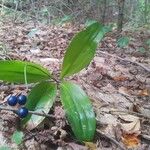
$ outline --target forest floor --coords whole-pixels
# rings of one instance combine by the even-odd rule
[[[65,117],[64,112],[58,101],[52,112],[56,118],[54,122],[54,120],[47,122],[33,130],[24,130],[25,137],[23,143],[18,146],[10,140],[13,133],[17,128],[18,117],[11,112],[1,110],[0,115],[0,146],[7,145],[13,149],[42,150],[48,150],[52,149],[63,150],[88,150],[86,149],[112,150],[123,149],[150,150],[150,47],[144,43],[150,38],[150,31],[140,27],[138,30],[132,31],[123,31],[122,35],[125,35],[130,37],[129,45],[124,48],[117,47],[117,41],[115,31],[107,34],[97,49],[97,53],[92,62],[89,66],[78,74],[69,78],[74,82],[82,86],[89,96],[92,102],[96,114],[97,124],[96,136],[93,143],[80,143],[74,139]],[[52,26],[38,25],[36,26],[31,22],[20,24],[9,23],[0,23],[0,59],[26,60],[40,64],[51,70],[55,74],[59,73],[65,51],[69,42],[76,33],[81,30],[82,26],[77,27],[70,24],[66,24],[62,26]],[[26,93],[28,92],[25,86],[21,85],[16,85],[0,82],[0,95],[1,103],[5,102],[7,97],[11,94],[22,93]]]

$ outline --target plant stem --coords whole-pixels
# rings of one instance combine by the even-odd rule
[[[60,82],[60,81],[53,77],[50,78],[53,79],[58,85]]]
[[[54,119],[55,118],[54,115],[44,113],[44,112],[28,111],[29,114],[32,114],[45,117],[52,118]],[[4,106],[0,105],[0,110],[4,110],[11,111],[15,113],[17,113],[18,109],[17,108],[7,107],[9,106]]]

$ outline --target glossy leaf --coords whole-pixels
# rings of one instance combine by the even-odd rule
[[[25,107],[29,109],[27,110],[43,113],[47,113],[51,110],[50,109],[52,106],[56,96],[56,93],[57,89],[55,84],[54,83],[46,82],[41,82],[41,83],[35,86],[30,92],[27,99],[28,99],[26,104]],[[28,115],[27,117],[22,120],[22,125],[28,124],[25,126],[29,129],[32,129],[36,127],[38,125],[43,121],[45,117],[36,115],[31,114],[33,115]]]
[[[60,85],[61,95],[61,100],[67,116],[68,120],[75,135],[78,140],[83,141],[91,141],[93,138],[95,133],[96,125],[96,121],[94,112],[90,101],[88,97],[84,91],[77,85],[69,82],[65,82]]]
[[[86,30],[79,32],[72,40],[68,48],[67,49],[66,54],[65,54],[62,67],[61,78],[69,76],[74,74],[78,72],[87,66],[93,58],[95,53],[96,48],[98,44],[103,37],[104,35],[103,26],[100,24],[96,22],[86,28]]]
[[[2,80],[10,82],[25,83],[25,79],[27,83],[32,83],[37,82],[51,78],[50,77],[50,75],[47,69],[44,68],[37,64],[29,62],[19,61],[11,60],[13,61],[0,61],[0,80]]]

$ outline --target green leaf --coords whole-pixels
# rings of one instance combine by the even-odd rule
[[[49,79],[50,77],[50,75],[47,69],[44,68],[37,64],[29,62],[19,61],[11,60],[13,61],[0,61],[0,80],[2,80],[10,82],[25,83],[25,82],[30,83],[39,82],[43,80]]]
[[[43,113],[47,113],[51,110],[50,109],[52,106],[56,96],[56,90],[57,92],[56,84],[49,82],[42,82],[38,84],[30,91],[26,105],[24,106],[29,109],[27,110]],[[43,121],[45,117],[41,116],[38,116],[33,114],[28,116],[22,120],[22,125],[26,125],[27,123],[27,128],[33,129],[34,128],[38,125]]]
[[[18,145],[22,143],[24,135],[23,132],[19,131],[15,131],[12,136],[12,141],[16,143]]]
[[[129,43],[129,37],[122,37],[118,39],[117,43],[118,47],[122,48],[128,45]]]
[[[1,145],[0,150],[12,150],[7,146],[2,146]]]
[[[62,67],[61,78],[69,76],[74,74],[78,72],[87,66],[93,58],[95,53],[96,48],[101,39],[103,38],[104,34],[103,27],[101,24],[97,23],[93,23],[93,24],[87,27],[86,30],[79,32],[72,40],[65,54]]]
[[[96,121],[94,112],[90,101],[88,97],[84,91],[77,85],[69,82],[65,82],[60,85],[61,95],[61,100],[67,116],[68,120],[75,135],[77,139],[78,139],[81,141],[91,141],[93,138],[95,133],[96,127]]]

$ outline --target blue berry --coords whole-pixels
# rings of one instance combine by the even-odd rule
[[[27,99],[25,95],[19,95],[17,98],[18,102],[20,105],[24,105],[26,103]]]
[[[22,107],[18,109],[17,113],[20,118],[25,118],[28,114],[28,109],[24,107]]]
[[[17,97],[15,96],[11,96],[7,99],[7,103],[11,106],[15,106],[17,103]]]

